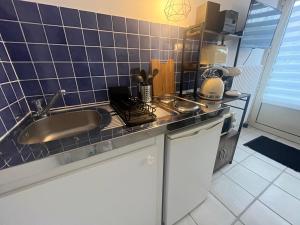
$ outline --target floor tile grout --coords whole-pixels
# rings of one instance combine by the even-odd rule
[[[274,167],[281,170],[283,169],[280,169],[282,168],[277,167],[266,161],[256,156],[255,154],[257,153],[261,154],[259,152],[255,152],[251,154],[247,157],[241,161],[239,162],[235,161],[239,164],[243,161],[244,161],[251,156],[252,156],[272,166],[273,167]],[[286,173],[299,180],[300,180],[300,177],[299,179],[296,175],[295,177],[294,175],[287,172]],[[284,170],[287,169],[291,169],[296,172],[298,171],[293,170],[293,169],[286,166],[282,164],[280,164],[286,167],[282,170]],[[270,158],[272,160],[276,162],[278,162],[274,160]],[[253,172],[255,171],[249,170],[251,171]],[[243,151],[247,152],[244,150],[243,150]],[[244,166],[243,166],[243,167],[247,168]],[[247,167],[248,171],[249,169]],[[262,155],[264,156],[263,153]],[[240,150],[242,150],[241,148]],[[266,155],[265,157],[267,157]]]
[[[246,169],[254,173],[260,177],[261,178],[262,178],[270,183],[271,182],[273,181],[268,180],[264,177],[252,170],[245,166],[246,165],[241,164],[239,165]],[[277,169],[279,168],[274,167]],[[280,170],[282,171],[285,169]],[[276,179],[275,177],[274,179]]]
[[[300,180],[300,177],[295,176],[292,174],[286,171],[285,172],[285,173],[293,177],[298,180]],[[292,168],[287,167],[287,169],[291,169]],[[296,172],[298,171],[296,171],[292,169],[292,170]],[[298,173],[300,173],[299,171]]]
[[[233,225],[238,222],[245,225],[241,219],[242,216],[249,211],[249,208],[256,202],[258,202],[264,206],[273,213],[278,216],[289,224],[293,224],[290,222],[266,204],[260,199],[262,195],[264,195],[272,186],[278,188],[298,201],[300,201],[300,199],[295,196],[277,185],[275,183],[282,174],[287,174],[300,181],[300,179],[294,175],[286,171],[291,168],[289,168],[283,165],[284,168],[277,166],[256,156],[257,152],[246,146],[244,146],[248,148],[254,152],[250,153],[243,149],[243,143],[239,143],[236,148],[248,154],[245,158],[238,162],[238,161],[234,160],[235,164],[230,168],[224,172],[223,170],[226,166],[216,172],[220,172],[219,176],[212,180],[212,186],[214,182],[217,182],[223,176],[248,193],[253,198],[248,206],[244,209],[236,216],[230,208],[216,195],[212,193],[212,189],[210,189],[209,194],[211,194],[216,200],[219,203],[232,215],[234,219],[231,225]],[[268,182],[267,186],[256,196],[252,194],[227,174],[238,165],[242,166],[245,169],[249,171]],[[265,163],[273,168],[277,169],[280,173],[272,179],[268,180],[264,177],[247,167],[242,164],[246,160],[251,157],[252,155],[256,159]],[[203,202],[187,215],[190,216],[195,225],[199,225],[196,220],[192,215],[192,212],[200,206]],[[245,143],[251,140],[245,140],[242,138],[240,139]],[[274,160],[271,157],[270,160]],[[260,134],[263,135],[265,134]],[[257,137],[252,137],[255,138]]]
[[[251,205],[253,205],[256,200],[260,201],[259,200],[259,197],[271,186],[274,184],[275,186],[274,182],[286,171],[287,167],[281,170],[280,174],[277,176],[271,181],[265,179],[265,178],[253,171],[241,164],[241,162],[245,161],[247,158],[256,153],[252,153],[254,154],[251,154],[241,161],[236,163],[234,166],[224,173],[221,170],[222,175],[215,180],[217,180],[223,175],[227,178],[229,179],[240,187],[252,196],[254,197],[254,198],[250,204],[237,216],[234,214],[233,213],[219,198],[212,193],[210,192],[221,204],[225,206],[225,208],[229,210],[236,218],[236,220],[231,224],[235,224],[238,220],[239,221],[241,216],[249,209]],[[263,191],[256,197],[238,183],[231,178],[225,173],[227,173],[235,167],[237,167],[235,166],[239,165],[248,170],[252,172],[265,180],[269,183]],[[275,168],[280,169],[268,163],[263,160],[256,157],[259,161],[260,160]],[[289,223],[291,222],[289,222],[277,213],[268,207],[270,210],[276,214]]]
[[[241,216],[246,213],[249,208],[256,202],[254,201],[258,201],[268,208],[270,210],[281,218],[288,223],[292,224],[284,218],[279,214],[272,209],[261,201],[261,200],[258,199],[273,185],[277,187],[281,190],[298,200],[300,200],[299,199],[281,188],[276,185],[275,182],[282,174],[286,173],[287,167],[283,169],[281,169],[264,160],[259,158],[256,155],[255,157],[256,151],[252,150],[255,152],[251,154],[242,149],[238,149],[243,151],[244,151],[249,154],[249,156],[239,162],[233,167],[224,173],[222,171],[222,174],[238,185],[248,193],[252,196],[254,196],[250,193],[244,188],[228,176],[227,173],[231,170],[237,165],[239,165],[243,167],[257,175],[265,180],[266,180],[266,179],[260,175],[248,168],[243,165],[242,162],[244,161],[251,156],[252,156],[260,160],[277,169],[280,169],[281,171],[279,175],[275,177],[272,181],[267,180],[269,182],[268,186],[266,186],[264,190],[256,197],[255,196],[253,200],[237,217],[236,215],[236,220],[231,224],[234,224],[239,221],[241,221]],[[287,173],[288,174],[297,179],[299,179],[291,174]],[[244,143],[248,142],[248,141],[242,138],[241,139],[246,142]],[[240,146],[238,145],[237,145],[237,149]],[[217,198],[218,202],[219,201],[221,200]],[[219,176],[216,180],[220,178]]]
[[[217,201],[223,205],[236,219],[238,217],[234,214],[232,210],[227,207],[225,203],[224,203],[215,195],[211,192],[209,192],[213,197],[217,199]]]
[[[277,187],[278,188],[291,196],[296,199],[300,202],[300,198],[297,197],[290,193],[286,190],[285,190],[281,187],[277,185],[274,183],[273,185]],[[275,180],[276,181],[278,178]]]
[[[289,224],[293,225],[292,224],[292,223],[287,220],[281,216],[281,215],[276,212],[266,204],[262,201],[259,199],[256,200],[259,202],[271,211],[277,215]]]
[[[237,182],[227,175],[225,173],[224,176],[236,184],[249,194],[253,197],[255,198],[255,196],[247,190]],[[268,182],[270,183],[269,180]]]
[[[195,220],[191,214],[191,212],[188,214],[196,225],[199,225],[196,220]]]
[[[287,169],[283,169],[277,177],[272,180],[274,181],[269,182],[269,183],[265,188],[258,196],[254,197],[254,198],[250,204],[236,217],[236,221],[233,224],[239,220],[240,220],[242,215],[247,212],[247,211],[255,202],[256,201],[262,202],[259,199],[273,184],[284,172]],[[276,212],[270,208],[268,207],[266,208],[268,208],[273,212],[279,216],[283,219],[290,224],[292,224]],[[245,190],[243,187],[242,188]],[[247,189],[246,191],[248,192]]]

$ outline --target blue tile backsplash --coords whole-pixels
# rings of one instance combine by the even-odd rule
[[[97,102],[108,101],[108,87],[122,85],[130,87],[133,94],[136,94],[136,85],[131,79],[132,72],[142,69],[149,70],[149,63],[152,57],[162,60],[174,59],[176,64],[176,81],[178,86],[181,57],[181,50],[176,50],[181,45],[184,28],[116,16],[102,14],[17,0],[0,0],[0,33],[3,39],[0,44],[1,64],[0,72],[1,76],[0,105],[1,112],[0,129],[0,136],[12,127],[20,116],[28,111],[26,101],[33,112],[32,100],[42,97],[46,103],[58,89],[64,89],[68,92],[54,107],[63,107],[88,104]],[[189,84],[192,78],[187,74],[185,89],[190,88]],[[20,106],[19,112],[16,105]]]
[[[18,78],[15,71],[4,43],[0,34],[0,138],[7,133],[20,121],[29,113],[29,109],[22,89]]]

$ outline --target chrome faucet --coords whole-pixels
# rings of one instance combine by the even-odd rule
[[[45,108],[42,107],[42,103],[43,99],[38,99],[32,102],[34,103],[37,110],[37,117],[46,117],[48,113],[52,107],[58,99],[60,97],[66,94],[66,91],[64,90],[59,90],[51,99],[48,105],[47,104]]]

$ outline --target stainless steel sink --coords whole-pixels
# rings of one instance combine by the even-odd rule
[[[26,127],[21,133],[18,138],[18,142],[22,144],[33,144],[46,142],[68,137],[84,132],[94,129],[100,125],[101,118],[98,112],[93,110],[83,110],[85,111],[69,112],[57,114],[35,121]]]

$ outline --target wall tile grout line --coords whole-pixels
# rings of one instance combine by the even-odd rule
[[[0,61],[2,67],[6,77],[7,77],[8,81],[9,82],[1,83],[0,87],[0,91],[4,94],[4,97],[6,102],[6,106],[0,109],[0,112],[2,112],[7,109],[8,109],[13,116],[14,122],[14,127],[13,125],[10,129],[0,115],[0,118],[5,130],[5,134],[0,137],[0,141],[2,140],[17,126],[26,118],[27,118],[30,113],[31,112],[27,112],[29,109],[22,86],[20,85],[20,81],[18,76],[13,65],[9,54],[5,45],[3,41],[2,35],[0,33],[0,41],[3,45],[4,51],[8,60],[8,62],[7,62],[10,66],[14,74],[15,78],[16,79],[12,80],[7,71],[7,70],[4,65],[2,59]],[[14,102],[10,103],[2,87],[2,86],[6,84],[10,86],[13,92],[14,96],[16,100]],[[22,115],[15,115],[12,109],[13,105],[16,105],[14,104],[18,104],[18,108],[22,111]],[[11,84],[14,84],[15,82],[18,86],[21,92],[22,97],[19,97],[16,93],[15,87]],[[21,101],[23,101],[24,99],[27,109],[25,109],[21,107]],[[19,117],[22,116],[22,118]]]
[[[46,102],[57,89],[68,89],[67,84],[72,85],[67,92],[68,96],[64,96],[52,109],[76,105],[78,106],[109,99],[108,92],[108,86],[128,85],[133,96],[136,95],[137,86],[131,79],[132,69],[150,69],[149,63],[151,58],[156,57],[165,62],[168,58],[173,58],[175,62],[175,77],[179,73],[177,65],[179,52],[175,51],[176,43],[182,42],[183,27],[173,25],[156,23],[114,15],[109,15],[100,13],[50,5],[46,5],[45,10],[43,4],[16,0],[8,0],[12,1],[10,9],[13,13],[13,17],[1,16],[0,23],[0,28],[4,38],[1,42],[0,48],[3,48],[2,43],[6,46],[11,59],[9,60],[3,55],[3,64],[11,64],[17,75],[17,81],[7,81],[7,92],[10,84],[18,88],[13,82],[19,83],[26,100],[18,99],[20,105],[26,105],[30,113],[34,108],[30,101],[37,98],[43,98]],[[189,80],[185,80],[186,87]],[[175,82],[178,86],[178,77]],[[78,55],[81,51],[83,56]]]
[[[77,90],[77,92],[79,92],[79,88],[77,80],[75,76],[74,62],[73,61],[71,56],[70,47],[68,44],[68,41],[66,33],[65,27],[63,27],[64,34],[66,41],[66,43],[68,51],[68,56],[70,57],[70,61],[72,68],[73,73],[75,78],[75,82]],[[60,18],[61,22],[62,20],[62,25],[64,25],[63,16],[62,17],[61,7],[58,7]],[[82,100],[80,95],[78,94],[80,105],[82,105]]]
[[[101,53],[101,57],[102,65],[104,76],[106,89],[108,89],[107,78],[107,77],[104,64],[103,51],[101,47],[100,49]],[[100,46],[102,46],[102,42],[101,41],[99,27],[100,29],[97,13],[96,15],[96,21],[98,32],[97,30],[98,35],[98,39],[99,39]],[[108,94],[106,91],[106,95],[108,96]]]
[[[59,80],[58,73],[57,75],[57,70],[54,62],[53,57],[50,46],[49,47],[49,42],[46,31],[44,25],[42,17],[40,12],[39,5],[36,3],[35,3],[37,7],[39,15],[43,29],[45,36],[47,42],[48,48],[50,55],[53,67],[55,72],[56,78],[58,81],[59,86],[60,90],[62,90]],[[66,106],[64,98],[62,96],[62,98],[64,105],[65,106]],[[46,101],[47,103],[47,99],[45,99]]]
[[[110,18],[111,20],[112,28],[112,32],[113,46],[114,50],[113,48],[115,60],[117,61],[117,59],[115,44],[116,43],[115,38],[115,34],[114,23],[112,15]],[[116,68],[118,79],[118,86],[120,86],[119,71],[119,69],[116,63]],[[130,77],[130,74],[129,75]]]
[[[87,46],[86,43],[85,36],[83,30],[81,16],[79,10],[75,11],[77,12],[79,19],[81,28],[81,32],[83,39],[84,47],[85,51],[85,55],[87,59],[88,68],[89,72],[89,76],[91,81],[93,91],[94,90],[95,90],[91,72],[89,61],[89,58],[86,46]],[[96,98],[95,93],[96,92],[92,91],[94,100],[94,102],[96,102]],[[97,31],[97,35],[99,38],[99,35]]]
[[[30,51],[24,31],[22,26],[21,25],[21,24],[17,10],[15,6],[15,5],[14,1],[11,1],[15,12],[17,17],[18,23],[20,27],[22,35],[25,41],[26,48],[28,52],[30,58],[33,63],[33,59],[33,58]],[[38,81],[39,85],[41,89],[41,91],[44,97],[44,94],[42,86],[39,80]],[[38,74],[37,71],[37,70],[34,64],[33,64],[33,68],[36,75]]]
[[[125,33],[126,41],[126,46],[128,46],[124,49],[126,49],[128,65],[129,73],[129,83],[131,95],[133,95],[132,90],[132,86],[133,88],[132,84],[131,73],[131,69],[129,61],[129,54],[128,41],[128,37],[127,35],[128,31],[127,22],[127,18],[125,18],[125,25],[126,35]],[[117,57],[116,55],[116,60],[118,61]]]

